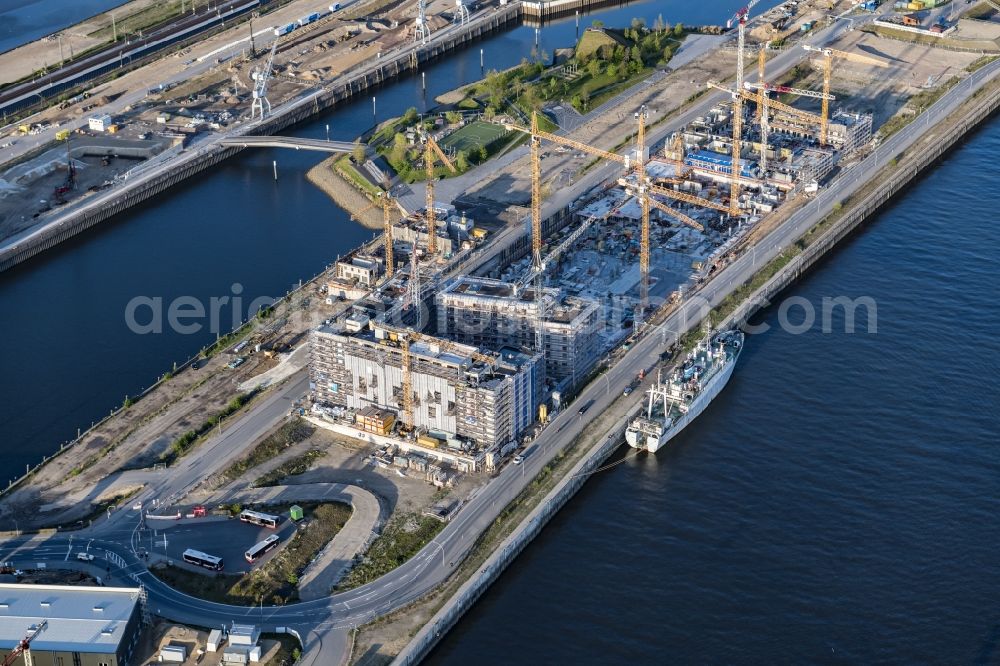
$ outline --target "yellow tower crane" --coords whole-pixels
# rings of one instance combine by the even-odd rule
[[[541,234],[540,153],[541,141],[545,140],[572,148],[582,152],[623,164],[626,173],[631,165],[629,157],[607,151],[561,136],[540,130],[537,121],[537,112],[533,112],[529,129],[512,123],[507,123],[503,126],[508,130],[519,131],[530,136],[531,159],[532,225],[532,240],[533,262],[541,260]]]
[[[832,62],[834,58],[842,59],[883,68],[888,68],[889,64],[882,60],[868,56],[827,48],[818,47],[803,43],[802,47],[807,51],[819,53],[824,56],[823,67],[823,97],[821,114],[820,145],[827,145],[829,114],[829,99],[832,70]]]
[[[742,105],[743,97],[738,94],[733,96],[732,143],[732,156],[730,190],[730,213],[737,216],[740,212],[739,205],[739,198],[741,189],[740,182],[740,165],[742,130],[742,115],[743,109]]]
[[[394,270],[394,251],[391,212],[391,208],[392,202],[391,197],[387,191],[381,196],[383,213],[383,238],[386,273],[386,278],[392,278]]]
[[[401,352],[402,390],[402,419],[404,424],[410,427],[414,427],[414,397],[412,381],[412,356],[410,347],[411,343],[425,341],[436,345],[443,350],[461,356],[467,355],[475,361],[480,362],[492,367],[496,365],[496,358],[477,352],[469,352],[463,349],[459,349],[457,344],[450,341],[438,338],[433,338],[411,330],[397,329],[380,323],[375,326],[384,330],[398,343]]]
[[[765,82],[766,51],[769,43],[767,43],[759,50],[758,57],[758,84],[762,87],[758,88],[757,104],[755,114],[756,121],[760,122],[762,117],[762,112],[764,100],[763,99],[766,95],[763,90],[763,86]]]
[[[425,153],[424,157],[426,178],[426,206],[425,217],[428,228],[428,239],[427,246],[429,255],[433,258],[437,253],[437,224],[434,206],[434,170],[435,158],[439,159],[448,169],[454,173],[458,170],[432,137],[428,134],[425,138]]]
[[[385,258],[386,274],[387,279],[392,277],[395,269],[392,223],[392,207],[398,205],[388,192],[381,192],[379,195],[379,201],[370,205],[356,214],[351,215],[352,220],[358,219],[363,214],[377,206],[381,208],[383,212],[383,245]]]

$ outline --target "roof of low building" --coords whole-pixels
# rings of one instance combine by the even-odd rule
[[[31,649],[38,650],[113,654],[125,636],[126,626],[139,600],[139,588],[11,584],[0,584],[0,649],[13,649],[31,629],[47,621],[45,628],[32,640]]]

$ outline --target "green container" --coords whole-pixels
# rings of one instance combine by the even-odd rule
[[[290,517],[293,521],[298,521],[303,519],[304,515],[303,509],[297,505],[291,506],[289,511]]]

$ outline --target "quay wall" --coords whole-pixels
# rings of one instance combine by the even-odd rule
[[[518,1],[499,8],[496,12],[480,17],[452,33],[394,56],[388,55],[360,72],[346,75],[318,91],[309,92],[283,105],[272,116],[248,129],[249,135],[273,135],[326,109],[331,108],[371,89],[419,68],[420,64],[432,60],[521,19],[521,7]],[[210,146],[186,156],[173,167],[151,178],[139,178],[131,183],[127,182],[107,197],[100,206],[83,206],[80,210],[69,212],[56,223],[24,241],[0,252],[0,271],[4,271],[50,248],[234,155],[243,148]]]
[[[945,135],[928,149],[902,158],[894,174],[858,201],[851,204],[849,210],[818,238],[757,290],[722,323],[721,327],[742,324],[756,312],[767,306],[772,298],[794,282],[865,220],[899,193],[922,172],[931,166],[967,134],[995,113],[1000,106],[1000,89],[995,88],[949,128]],[[627,421],[639,410],[640,405],[613,427],[608,437],[593,447],[496,550],[477,573],[472,576],[418,632],[393,662],[394,666],[406,666],[419,663],[538,533],[548,521],[584,483],[589,472],[597,468],[620,446]],[[671,344],[686,331],[680,331],[665,344]],[[699,323],[689,321],[688,330]]]

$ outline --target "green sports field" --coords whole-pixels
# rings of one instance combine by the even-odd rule
[[[505,134],[506,130],[502,126],[481,121],[476,121],[452,133],[440,142],[443,147],[452,148],[458,151],[470,151],[486,145]]]

